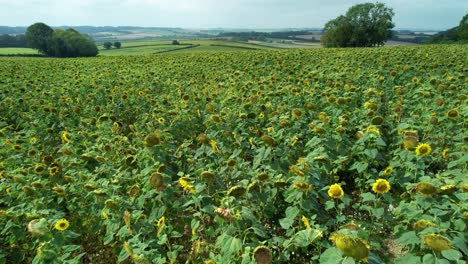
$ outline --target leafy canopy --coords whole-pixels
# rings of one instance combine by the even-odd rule
[[[342,15],[328,22],[325,26],[322,38],[323,45],[326,47],[370,47],[383,45],[386,40],[391,36],[391,30],[394,26],[392,19],[394,15],[392,8],[388,8],[382,3],[365,3],[351,6],[343,17]]]
[[[73,29],[69,29],[65,30],[59,29],[54,30],[44,23],[36,23],[27,28],[26,35],[27,42],[30,47],[38,50],[42,53],[48,56],[59,57],[89,57],[96,56],[98,52],[97,47],[93,40],[86,35],[81,34]]]

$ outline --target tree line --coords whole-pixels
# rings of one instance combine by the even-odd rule
[[[36,49],[43,54],[52,57],[92,57],[98,55],[98,48],[92,39],[88,36],[80,33],[72,28],[64,30],[62,29],[54,29],[43,23],[35,23],[27,28],[26,33],[26,40],[29,47]]]
[[[0,35],[0,47],[24,47],[24,48],[28,46],[27,43],[26,37],[24,34],[18,35],[14,35],[2,34],[4,35]]]

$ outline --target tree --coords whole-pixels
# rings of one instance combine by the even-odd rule
[[[27,28],[26,33],[26,39],[29,47],[39,50],[41,53],[49,55],[50,49],[50,43],[54,30],[46,24],[42,23],[35,23]]]
[[[104,42],[103,44],[104,48],[108,50],[112,47],[112,43],[110,42]]]
[[[114,42],[113,44],[116,49],[117,47],[117,49],[121,48],[121,42]]]
[[[180,45],[180,42],[177,40],[173,40],[172,43],[172,45]]]
[[[97,46],[95,44],[89,37],[80,33],[73,29],[69,29],[65,30],[57,29],[52,36],[51,47],[52,54],[49,55],[59,57],[89,57],[96,56],[98,52]]]
[[[459,24],[457,32],[459,40],[463,41],[464,40],[468,40],[468,12],[462,19]]]
[[[342,15],[328,22],[325,26],[322,38],[323,45],[326,47],[366,47],[379,46],[383,45],[386,40],[391,37],[391,30],[394,26],[392,19],[394,15],[393,9],[387,7],[382,3],[365,3],[351,6],[343,17]]]

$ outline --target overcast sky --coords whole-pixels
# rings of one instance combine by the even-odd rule
[[[137,26],[200,28],[214,28],[218,27],[233,28],[286,28],[323,27],[326,22],[344,13],[348,8],[354,4],[374,1],[344,0],[0,0],[0,26],[27,26],[36,22],[43,22],[51,26],[69,25],[120,26],[126,25]],[[395,15],[393,19],[398,29],[445,29],[457,26],[464,14],[468,12],[468,0],[380,0],[387,5],[394,9]]]

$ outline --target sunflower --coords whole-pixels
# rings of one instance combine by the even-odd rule
[[[13,145],[12,148],[14,150],[18,152],[22,152],[23,148],[21,146],[17,145]]]
[[[61,139],[63,143],[69,143],[71,141],[69,137],[68,138],[68,133],[67,131],[63,131],[61,134]]]
[[[304,172],[301,170],[295,165],[292,165],[289,167],[290,171],[291,171],[298,176],[303,177],[304,177]]]
[[[444,149],[442,152],[442,156],[444,159],[448,158],[449,153],[449,149]]]
[[[183,177],[178,180],[180,185],[183,189],[188,191],[194,194],[196,193],[195,188],[191,184],[187,182],[186,177]]]
[[[298,183],[294,183],[293,187],[296,189],[306,192],[308,192],[312,189],[312,185],[304,182],[296,182]]]
[[[157,225],[156,223],[157,227],[161,228],[160,227],[164,226],[165,222],[165,217],[163,216],[157,221]]]
[[[447,250],[452,248],[450,244],[450,242],[447,238],[442,236],[438,234],[431,233],[428,233],[423,237],[423,241],[426,246],[435,251],[439,252],[443,250]]]
[[[260,119],[263,119],[265,117],[264,113],[260,113],[259,116]]]
[[[416,190],[421,194],[425,196],[429,196],[437,193],[438,192],[438,188],[431,183],[427,182],[419,182],[416,187]]]
[[[375,183],[373,184],[372,189],[375,193],[381,194],[386,193],[391,189],[391,187],[388,181],[384,179],[377,179]]]
[[[304,216],[302,216],[301,220],[306,228],[309,229],[311,229],[311,227],[309,223],[308,218]]]
[[[45,170],[45,166],[42,164],[36,164],[34,170],[34,172],[38,174],[42,174]]]
[[[378,128],[376,126],[372,125],[368,127],[367,126],[366,133],[371,133],[377,136],[380,136],[380,132]]]
[[[344,192],[340,185],[338,184],[334,184],[332,185],[331,185],[328,191],[328,196],[334,199],[339,199],[343,197],[344,196]]]
[[[336,232],[331,235],[329,239],[333,241],[338,249],[342,251],[345,256],[351,257],[357,261],[362,260],[363,262],[367,262],[370,247],[367,242],[358,237],[354,237],[340,233]]]
[[[452,109],[450,110],[446,113],[446,117],[453,120],[457,119],[460,115],[459,111],[456,109]]]
[[[427,220],[422,219],[420,220],[419,220],[413,224],[413,229],[417,231],[420,231],[430,226],[432,227],[436,227],[437,225],[432,222]]]
[[[236,198],[240,198],[241,197],[245,194],[246,190],[243,186],[238,185],[233,187],[232,187],[228,190],[227,195],[228,196],[232,196]]]
[[[165,123],[166,120],[163,118],[161,117],[157,119],[157,122],[161,124]]]
[[[256,263],[261,264],[268,264],[272,263],[272,258],[273,260],[272,253],[272,252],[268,247],[264,246],[259,246],[255,248],[253,253],[254,257]]]
[[[390,175],[393,171],[393,168],[389,166],[384,170],[383,174],[386,176]]]
[[[422,143],[418,145],[415,151],[416,155],[421,156],[428,156],[432,151],[432,149],[430,145],[423,143]]]
[[[300,119],[301,118],[303,114],[301,110],[297,109],[293,109],[291,112],[292,116],[296,118],[296,119]]]
[[[69,226],[69,222],[65,219],[62,219],[58,220],[55,224],[55,229],[59,231],[65,231]]]
[[[56,175],[59,171],[60,170],[58,166],[51,166],[53,167],[49,168],[49,174],[52,176]]]

